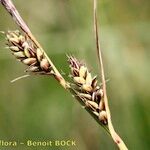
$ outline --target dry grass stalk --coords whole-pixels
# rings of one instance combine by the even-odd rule
[[[26,24],[22,18],[14,5],[11,0],[1,0],[0,2],[9,13],[12,17],[15,22],[24,32],[28,37],[35,45],[35,46],[41,50],[41,53],[42,51],[45,57],[48,61],[53,71],[53,75],[55,78],[60,84],[62,86],[66,89],[68,86],[68,84],[59,72],[51,60],[47,55],[40,44],[39,43],[33,35],[29,28]]]
[[[108,124],[108,128],[110,132],[112,138],[117,145],[120,150],[128,150],[127,146],[125,144],[121,138],[116,132],[114,129],[111,118],[111,115],[109,107],[107,94],[106,83],[105,78],[104,67],[102,57],[102,53],[99,40],[98,31],[97,10],[97,0],[94,0],[94,14],[93,12],[94,16],[94,23],[95,37],[96,43],[97,53],[100,69],[102,80],[102,88],[104,93],[103,97],[106,110]]]

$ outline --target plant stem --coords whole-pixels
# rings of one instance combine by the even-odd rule
[[[98,59],[101,73],[102,85],[104,93],[104,100],[107,116],[108,122],[108,126],[110,133],[112,137],[112,138],[119,148],[121,150],[128,150],[128,149],[123,141],[119,136],[114,129],[111,119],[111,115],[108,102],[107,94],[106,85],[105,78],[104,67],[102,57],[102,52],[100,46],[99,38],[98,33],[97,12],[97,0],[94,0],[94,28],[95,32],[96,46],[98,55]]]
[[[37,47],[41,49],[41,50],[44,54],[49,62],[54,72],[54,74],[53,74],[56,80],[60,82],[59,83],[66,89],[67,88],[67,84],[65,80],[59,72],[53,63],[50,59],[45,52],[42,47],[33,35],[29,28],[26,24],[22,18],[14,5],[11,0],[2,0],[0,1],[4,7],[9,13],[12,17],[13,19],[16,23],[28,36],[34,43]]]

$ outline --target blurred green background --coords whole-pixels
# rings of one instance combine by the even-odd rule
[[[101,25],[100,34],[104,60],[106,77],[110,79],[107,85],[110,107],[112,114],[112,118],[114,126],[129,148],[133,150],[150,150],[150,119],[149,115],[150,103],[150,59],[150,1],[148,0],[117,0],[113,1],[109,0],[98,1],[98,12],[99,24]],[[44,148],[38,147],[34,149],[81,150],[113,150],[117,149],[109,136],[104,131],[85,110],[81,108],[79,104],[52,78],[41,76],[34,76],[20,80],[12,84],[10,81],[15,78],[24,74],[25,66],[17,62],[5,47],[5,42],[4,37],[1,33],[0,38],[0,116],[0,139],[11,140],[20,140],[24,141],[28,139],[37,140],[66,140],[68,139],[76,141],[76,147],[60,147]],[[85,61],[94,74],[99,74],[95,48],[95,44],[93,28],[93,5],[92,0],[29,0],[13,0],[22,16],[29,26],[31,30],[42,45],[52,60],[59,69],[66,73],[65,78],[69,73],[69,68],[67,63],[66,54],[72,54]],[[18,28],[14,23],[8,13],[0,6],[0,31],[14,30]],[[33,149],[22,146],[14,149],[24,150]],[[8,150],[14,148],[2,148]]]

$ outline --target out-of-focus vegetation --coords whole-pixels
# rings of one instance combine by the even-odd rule
[[[110,107],[112,114],[113,123],[116,129],[130,149],[137,150],[149,150],[150,146],[149,140],[150,134],[150,119],[149,115],[150,97],[150,51],[150,0],[117,0],[113,1],[109,0],[98,1],[99,8],[98,15],[101,27],[100,31],[101,41],[105,65],[106,78],[111,79],[107,83]],[[97,124],[64,89],[62,89],[54,79],[48,77],[34,76],[18,81],[12,84],[9,82],[13,79],[24,74],[24,66],[16,61],[4,45],[5,41],[2,33],[0,36],[0,139],[12,140],[15,139],[25,141],[26,139],[41,140],[71,139],[76,141],[76,147],[62,147],[42,148],[49,149],[92,150],[96,150],[100,149],[111,150],[116,149],[111,139]],[[97,66],[94,36],[93,29],[93,8],[92,0],[29,0],[15,0],[14,2],[22,16],[29,26],[36,37],[43,46],[50,57],[59,69],[66,73],[66,79],[69,71],[65,54],[72,54],[85,61],[94,73],[99,73]],[[0,31],[14,30],[18,28],[14,23],[6,11],[0,6]],[[25,150],[28,148],[22,146],[17,149]],[[41,149],[39,146],[37,149]]]

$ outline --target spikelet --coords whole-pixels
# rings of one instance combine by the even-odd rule
[[[91,110],[94,114],[98,114],[98,116],[97,116],[101,122],[102,123],[105,125],[107,124],[107,117],[104,103],[103,98],[103,92],[102,88],[100,88],[97,84],[97,77],[92,77],[91,73],[86,66],[86,65],[77,60],[76,58],[72,56],[68,56],[68,61],[70,65],[72,82],[72,88],[75,92],[76,91],[77,96],[84,102],[86,108],[87,107],[91,109]]]
[[[32,72],[42,74],[51,74],[52,70],[50,64],[42,51],[36,46],[35,45],[26,35],[22,35],[18,30],[14,31],[8,31],[6,34],[6,38],[8,47],[11,51],[14,56],[20,61],[24,64],[28,66],[29,67],[25,70],[28,72]]]

